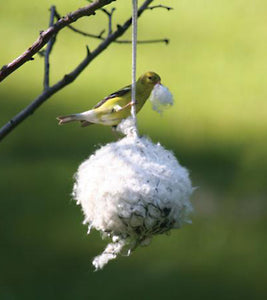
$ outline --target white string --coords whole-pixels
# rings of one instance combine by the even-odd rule
[[[138,135],[137,125],[136,110],[136,64],[137,44],[137,20],[138,4],[138,0],[132,0],[132,12],[133,10],[132,17],[132,91],[131,100],[133,104],[131,107],[131,114],[134,122],[135,132],[136,130],[136,135]]]

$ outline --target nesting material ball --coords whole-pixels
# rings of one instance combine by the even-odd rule
[[[76,174],[73,195],[77,202],[82,208],[85,218],[85,223],[89,224],[89,229],[94,228],[99,231],[103,237],[110,237],[111,241],[102,254],[96,257],[93,262],[96,269],[101,269],[110,260],[116,258],[119,253],[128,254],[139,245],[148,245],[153,235],[165,233],[174,228],[180,228],[184,223],[189,222],[188,215],[193,211],[189,199],[192,193],[192,186],[187,169],[181,166],[171,152],[166,150],[159,144],[155,144],[145,137],[139,137],[127,130],[128,135],[118,141],[104,145],[80,165]]]
[[[158,113],[162,114],[163,110],[173,105],[174,99],[173,101],[173,97],[171,93],[167,87],[161,84],[156,84],[152,91],[149,99],[151,100],[153,110],[157,111]]]

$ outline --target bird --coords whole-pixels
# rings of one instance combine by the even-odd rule
[[[133,104],[131,97],[132,86],[129,85],[113,93],[106,97],[95,105],[92,109],[79,113],[63,116],[58,116],[57,119],[59,121],[59,125],[75,121],[80,121],[82,127],[94,124],[100,124],[108,126],[116,127],[123,119],[125,119],[131,115],[131,107]],[[150,95],[153,89],[157,84],[161,84],[161,80],[160,76],[156,72],[148,71],[139,77],[136,83],[136,113],[138,113],[141,109]]]

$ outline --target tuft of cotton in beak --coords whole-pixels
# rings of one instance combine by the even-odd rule
[[[153,89],[150,96],[150,102],[151,100],[153,110],[154,110],[161,114],[163,111],[165,109],[173,105],[173,97],[171,93],[168,88],[161,84],[156,84]]]
[[[112,239],[103,252],[92,260],[96,270],[101,269],[111,260],[116,258],[118,254],[129,254],[138,246],[148,245],[154,235],[165,233],[174,228],[179,228],[185,223],[190,222],[188,217],[192,210],[192,206],[189,200],[193,190],[187,169],[181,166],[171,151],[165,149],[159,144],[155,144],[145,137],[140,137],[131,134],[131,128],[128,128],[127,135],[120,140],[103,146],[81,164],[75,176],[75,183],[73,191],[74,198],[81,207],[85,217],[84,222],[88,224],[89,229],[94,228],[100,232],[103,237]],[[126,119],[124,126],[134,126],[130,119]]]

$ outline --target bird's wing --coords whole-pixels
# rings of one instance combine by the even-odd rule
[[[101,106],[107,101],[116,97],[121,97],[125,95],[131,91],[131,85],[129,85],[113,93],[106,97],[95,105],[93,108],[97,108]]]

